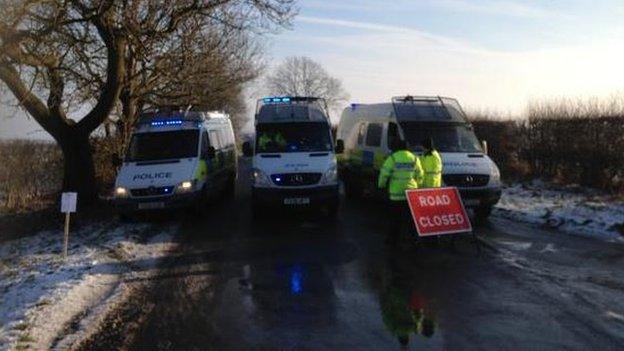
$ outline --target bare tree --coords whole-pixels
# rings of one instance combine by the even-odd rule
[[[13,94],[19,103],[60,145],[64,158],[64,174],[63,189],[78,191],[83,204],[91,202],[96,196],[93,158],[89,142],[90,134],[106,120],[118,101],[119,95],[132,97],[150,95],[157,99],[157,94],[168,89],[167,81],[180,72],[167,70],[174,68],[173,61],[190,69],[192,73],[199,56],[207,51],[195,51],[182,61],[175,59],[176,41],[189,32],[200,33],[194,38],[203,37],[208,21],[243,32],[253,27],[270,29],[270,24],[284,25],[294,13],[293,0],[184,0],[163,2],[146,0],[126,1],[104,0],[3,0],[0,9],[0,79]],[[90,106],[90,110],[75,120],[68,117],[69,112],[84,111],[86,106]],[[136,94],[145,82],[152,83],[145,94]],[[197,45],[188,37],[182,45]],[[222,47],[217,45],[210,48],[221,54]],[[213,33],[212,39],[218,41],[219,36]],[[203,79],[211,76],[204,71]]]
[[[341,82],[338,78],[332,77],[320,64],[307,57],[302,56],[300,57],[287,57],[266,79],[266,84],[271,93],[277,95],[306,96],[320,97],[326,100],[329,110],[335,109],[339,108],[341,104],[347,101],[349,97],[348,93],[344,89]]]

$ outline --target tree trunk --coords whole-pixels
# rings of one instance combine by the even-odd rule
[[[137,99],[130,97],[129,91],[123,91],[120,97],[122,108],[122,115],[120,121],[122,128],[122,136],[121,141],[123,150],[127,146],[130,140],[131,135],[133,126],[137,115]]]
[[[88,136],[71,134],[58,141],[63,154],[64,164],[63,192],[77,192],[79,195],[79,203],[80,207],[85,207],[94,204],[97,199],[97,191],[95,175],[95,170],[92,151]]]

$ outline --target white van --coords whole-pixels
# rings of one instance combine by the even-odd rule
[[[432,138],[443,160],[443,185],[458,187],[466,208],[472,208],[479,219],[487,217],[501,196],[501,183],[499,169],[489,157],[475,135],[471,126],[457,100],[443,97],[424,97],[404,96],[393,98],[391,102],[375,104],[353,104],[343,111],[337,133],[338,143],[344,145],[345,152],[340,161],[340,174],[344,184],[347,197],[357,197],[366,192],[379,196],[388,196],[380,191],[376,187],[379,170],[390,151],[390,146],[396,138],[404,139],[416,154],[422,154],[421,143],[427,138]]]
[[[123,215],[136,211],[196,206],[203,205],[207,200],[215,195],[233,191],[237,175],[237,157],[234,134],[230,118],[222,112],[197,111],[192,109],[163,108],[143,113],[135,126],[130,143],[116,180],[114,194],[114,203]]]
[[[252,200],[254,211],[259,211],[268,206],[325,208],[331,216],[335,215],[339,204],[336,154],[342,151],[334,146],[330,122],[322,99],[311,97],[272,97],[258,100],[255,119],[255,141],[253,146],[247,141],[243,146],[244,155],[252,158],[253,173]]]

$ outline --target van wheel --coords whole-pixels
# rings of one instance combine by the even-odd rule
[[[477,225],[480,225],[486,223],[489,216],[490,216],[493,209],[493,206],[487,205],[485,206],[480,206],[474,209],[475,217],[475,221]]]
[[[334,202],[336,203],[330,203],[332,204],[326,206],[326,215],[328,219],[330,219],[335,220],[338,216],[339,205],[338,202]]]
[[[204,185],[199,196],[191,206],[191,210],[194,215],[202,215],[205,211],[208,206],[209,202],[209,197],[207,187],[208,186]]]
[[[237,178],[236,173],[232,173],[228,178],[226,182],[226,185],[224,193],[226,198],[233,198],[235,195],[236,186],[236,182]]]
[[[256,221],[258,221],[262,220],[266,217],[267,213],[267,212],[266,208],[261,205],[257,200],[252,200],[251,207],[252,215],[252,219]]]
[[[348,179],[345,179],[344,183],[344,187],[345,195],[348,199],[357,199],[361,198],[363,193],[363,189],[355,183],[355,182]]]
[[[122,223],[131,223],[135,221],[135,220],[134,216],[130,213],[126,212],[122,212],[118,214],[119,218],[119,221]]]

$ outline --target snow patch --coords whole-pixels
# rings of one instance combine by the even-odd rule
[[[573,234],[588,236],[610,241],[624,241],[624,204],[621,199],[591,190],[584,190],[576,188],[556,188],[539,181],[528,184],[518,184],[504,188],[502,197],[493,213],[498,216],[529,223],[535,224]]]
[[[131,224],[121,225],[115,222],[93,224],[71,234],[67,261],[61,259],[62,243],[62,231],[45,231],[33,236],[3,243],[0,247],[0,349],[26,348],[47,349],[52,347],[66,334],[78,331],[69,329],[80,329],[80,320],[92,309],[115,293],[124,278],[149,274],[159,259],[175,246],[171,239],[174,226],[158,230],[147,224]]]

